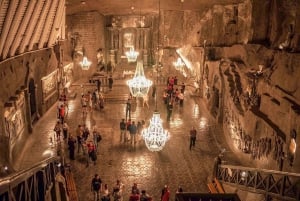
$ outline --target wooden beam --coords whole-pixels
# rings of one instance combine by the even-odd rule
[[[26,30],[26,35],[24,36],[22,41],[20,45],[19,52],[20,53],[24,53],[26,47],[29,43],[31,38],[32,38],[34,27],[35,29],[36,25],[38,22],[40,14],[41,11],[42,13],[42,8],[45,2],[45,0],[38,0],[36,4],[35,5],[33,12],[31,16],[30,22]]]
[[[9,5],[9,0],[3,0],[1,1],[0,2],[0,13],[2,13],[0,20],[0,33],[2,33],[3,27],[3,25],[5,21],[5,19]]]
[[[54,19],[56,15],[58,4],[58,0],[52,0],[51,3],[49,10],[47,13],[46,19],[44,25],[38,45],[38,49],[44,48],[43,47],[45,42],[48,41],[49,36],[51,31],[53,28]]]
[[[37,0],[30,0],[26,11],[22,21],[17,32],[17,36],[16,34],[15,40],[12,45],[9,52],[10,55],[13,56],[16,54],[16,51],[19,46],[20,45],[22,40],[25,35],[26,28],[29,26],[29,21],[33,13],[33,8],[34,10],[35,6]]]
[[[65,16],[65,0],[60,0],[59,3],[58,9],[57,9],[53,25],[53,27],[50,34],[48,41],[48,47],[52,46],[55,42],[57,33],[63,29],[63,24]],[[60,30],[56,30],[57,27]]]
[[[29,51],[33,50],[33,48],[34,44],[38,43],[40,39],[42,31],[42,30],[45,26],[45,19],[47,16],[50,6],[50,4],[51,0],[46,0],[43,7],[41,9],[40,13],[35,29],[33,30],[33,34],[30,40],[28,45],[28,49]]]
[[[0,55],[2,55],[4,45],[8,35],[9,31],[11,27],[12,21],[15,14],[15,11],[18,4],[17,5],[17,0],[11,0],[9,4],[9,6],[6,17],[5,18],[4,26],[3,27],[0,38],[1,38],[0,43]]]
[[[28,5],[28,0],[19,0],[19,2],[17,8],[16,7],[14,18],[7,37],[5,41],[5,43],[2,54],[4,59],[7,58],[9,50],[13,43],[14,43],[17,32],[19,27],[26,12],[26,9]],[[14,55],[9,55],[12,56]]]

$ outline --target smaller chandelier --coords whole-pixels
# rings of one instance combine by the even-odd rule
[[[135,73],[133,78],[127,81],[127,86],[128,84],[131,94],[135,97],[144,97],[148,92],[152,84],[152,81],[147,79],[146,78],[144,74],[143,65],[142,61],[138,61],[137,64]]]
[[[162,124],[162,122],[160,118],[160,113],[157,111],[156,110],[153,114],[152,118],[151,118],[149,127],[143,130],[142,132],[142,136],[148,149],[151,151],[161,151],[164,147],[169,138],[169,132],[163,129]]]
[[[90,66],[92,63],[89,61],[88,60],[86,56],[84,56],[82,62],[81,60],[80,64],[83,70],[88,70]]]
[[[137,58],[139,54],[139,52],[136,52],[134,49],[134,47],[130,47],[130,50],[125,52],[126,56],[128,60],[128,62],[136,62]]]
[[[183,62],[181,58],[178,58],[176,62],[173,62],[174,67],[175,65],[176,70],[177,70],[181,71],[183,68],[185,64]]]

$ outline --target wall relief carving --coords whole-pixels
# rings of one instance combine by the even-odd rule
[[[57,69],[45,77],[43,77],[41,81],[42,81],[43,100],[44,101],[45,101],[51,97],[56,91],[57,89],[57,85],[58,69]]]
[[[24,132],[25,124],[25,117],[24,113],[25,109],[25,103],[24,92],[21,92],[18,96],[13,98],[14,100],[9,102],[5,104],[4,113],[4,118],[5,126],[4,124],[5,136],[10,139],[10,143],[13,144],[19,136],[20,135]]]
[[[125,48],[129,48],[133,47],[134,49],[134,35],[131,33],[125,32],[123,36],[123,45]]]

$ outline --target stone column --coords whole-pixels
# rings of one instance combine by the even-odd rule
[[[143,43],[143,47],[144,49],[148,49],[149,47],[148,43],[149,44],[148,42],[149,38],[149,28],[145,28],[144,31]]]
[[[134,29],[136,30],[135,33],[136,33],[135,38],[135,46],[136,48],[135,49],[139,51],[140,52],[141,52],[141,48],[142,50],[140,39],[141,41],[141,29],[139,28]]]
[[[111,63],[113,64],[111,65],[115,65],[116,63],[115,54],[115,50],[113,49],[111,49],[109,53]]]
[[[38,101],[37,92],[38,94],[37,87],[39,85],[35,84],[35,98],[36,102],[35,106],[36,108],[35,107],[36,111],[36,116],[38,120],[40,117],[40,116],[38,108]]]
[[[149,44],[148,39],[149,41],[149,28],[144,28],[143,31],[143,39],[142,44],[143,42],[144,55],[143,53],[144,66],[148,66],[148,58]]]
[[[114,44],[114,30],[113,29],[109,29],[110,35],[110,40],[111,38],[110,43],[111,49],[115,49]]]
[[[119,41],[118,45],[119,44],[118,48],[119,50],[118,51],[120,55],[124,55],[123,48],[123,31],[121,30],[119,30],[118,36],[119,34],[119,39],[118,43]]]
[[[143,52],[143,64],[146,68],[148,65],[148,53],[147,49],[144,49]]]
[[[20,88],[24,91],[25,105],[25,119],[26,117],[25,121],[27,122],[27,128],[29,133],[32,133],[33,129],[31,116],[30,111],[30,95],[28,89],[23,86]]]

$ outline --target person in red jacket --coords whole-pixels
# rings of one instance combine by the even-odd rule
[[[89,159],[90,159],[94,162],[94,166],[96,164],[97,156],[96,152],[96,148],[93,142],[94,141],[90,141],[86,144],[88,153],[87,163],[87,166],[89,166]]]
[[[162,191],[161,201],[169,201],[170,196],[170,192],[168,187],[166,184]]]

